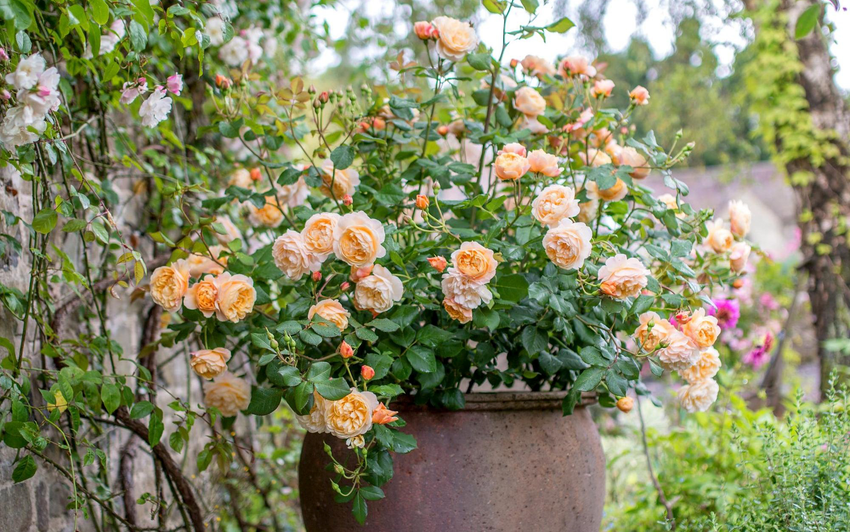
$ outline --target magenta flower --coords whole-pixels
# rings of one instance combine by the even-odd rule
[[[742,359],[744,363],[751,365],[754,369],[758,369],[770,359],[770,352],[773,342],[773,335],[769,332],[765,334],[764,340],[761,345],[756,347],[748,353]]]
[[[723,330],[735,328],[740,318],[740,306],[737,299],[713,299],[714,307],[708,307],[708,314],[716,317],[719,325]]]

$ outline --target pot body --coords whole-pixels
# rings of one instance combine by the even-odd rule
[[[348,452],[343,441],[327,434],[308,434],[304,442],[299,467],[299,483],[301,507],[307,532],[369,531],[374,532],[521,532],[597,532],[600,528],[605,496],[605,461],[598,432],[585,405],[577,406],[570,417],[561,415],[561,392],[467,394],[465,410],[447,412],[401,403],[392,405],[408,424],[403,431],[416,436],[419,448],[406,455],[394,454],[394,476],[383,488],[386,499],[369,502],[365,527],[358,525],[352,516],[350,504],[336,504],[330,482],[333,474],[325,469],[330,460],[323,450],[323,441],[329,444],[340,462]]]

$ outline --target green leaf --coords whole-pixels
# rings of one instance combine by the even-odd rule
[[[606,372],[605,368],[593,367],[583,371],[576,380],[573,386],[576,390],[584,392],[594,390],[598,386]]]
[[[521,0],[521,4],[528,13],[534,14],[539,6],[538,0]]]
[[[548,346],[548,334],[541,329],[535,326],[529,325],[524,328],[521,334],[521,341],[524,347],[528,352],[530,356],[547,350]]]
[[[591,346],[587,346],[581,349],[580,358],[586,363],[592,366],[607,367],[609,362],[603,356],[598,348]]]
[[[353,147],[346,145],[340,145],[331,152],[330,158],[333,163],[336,170],[343,170],[349,168],[354,161],[355,153]]]
[[[244,120],[240,119],[232,122],[223,121],[218,123],[218,129],[221,135],[227,138],[238,138],[240,134],[240,130],[243,125],[243,121]]]
[[[31,455],[27,455],[17,463],[12,474],[12,479],[15,483],[24,481],[32,477],[37,470],[37,464]]]
[[[795,38],[799,40],[807,36],[816,26],[821,15],[822,10],[822,6],[820,2],[817,2],[805,9],[797,20],[795,30]]]
[[[354,497],[352,501],[352,512],[356,520],[360,525],[364,525],[368,510],[367,505],[363,496],[361,493],[361,490],[358,490]]]
[[[109,18],[109,9],[105,1],[106,0],[90,0],[89,4],[91,8],[94,21],[99,25],[104,25],[108,22]]]
[[[494,286],[503,300],[514,302],[518,302],[523,299],[528,295],[528,289],[529,285],[526,279],[520,274],[511,274],[501,276],[494,282]]]
[[[393,332],[399,329],[400,327],[397,323],[391,320],[383,318],[373,320],[366,324],[366,326],[372,327],[387,333]]]
[[[474,324],[477,327],[486,327],[492,331],[499,327],[500,321],[499,315],[497,311],[485,307],[481,307],[473,312]]]
[[[314,383],[316,392],[324,398],[330,400],[339,400],[346,396],[351,392],[348,384],[343,378],[335,378],[328,380]]]
[[[151,402],[147,401],[141,401],[135,404],[134,404],[130,412],[130,419],[141,419],[147,416],[154,410],[154,406]]]
[[[417,342],[418,342],[432,348],[436,348],[453,337],[453,333],[429,324],[420,329],[417,333],[416,338]]]
[[[639,295],[634,301],[629,311],[632,315],[638,315],[642,314],[651,308],[655,300],[654,296],[644,295]]]
[[[319,382],[326,381],[331,378],[332,369],[331,366],[328,362],[320,361],[312,364],[307,373],[306,378],[309,381],[314,383]]]
[[[133,3],[136,8],[136,12],[142,16],[148,27],[153,26],[154,18],[154,12],[149,0],[133,0]]]
[[[179,453],[182,451],[184,440],[180,432],[175,430],[169,437],[169,445],[175,452]]]
[[[252,386],[251,399],[246,411],[247,413],[260,416],[264,416],[273,412],[279,405],[283,395],[283,390],[276,388],[268,388]]]
[[[0,13],[5,20],[12,20],[16,29],[23,30],[27,28],[31,25],[33,20],[30,12],[25,3],[20,0],[0,0]],[[23,53],[29,52],[29,49],[24,49],[20,45],[19,48]],[[29,43],[29,38],[27,35],[27,40]]]
[[[558,33],[565,33],[576,25],[568,18],[564,17],[546,27],[547,31]]]
[[[101,398],[105,409],[111,414],[120,406],[120,393],[118,387],[113,384],[109,383],[103,385],[101,389]]]
[[[326,338],[330,338],[340,336],[341,332],[339,328],[334,324],[323,321],[313,321],[310,326],[312,330],[322,337]],[[315,319],[319,320],[322,318],[317,318]]]
[[[158,444],[164,432],[164,424],[162,418],[161,410],[157,410],[152,413],[149,422],[149,433],[148,442],[152,447]]]
[[[365,500],[379,500],[385,497],[383,490],[376,486],[365,486],[359,490]]]
[[[135,20],[130,20],[129,29],[130,40],[133,50],[139,53],[143,52],[147,44],[147,33],[143,27]]]
[[[499,14],[503,13],[506,6],[506,4],[504,1],[490,0],[482,0],[482,5],[490,12],[495,14]]]
[[[301,375],[297,368],[292,366],[282,365],[278,359],[278,363],[273,362],[266,366],[266,374],[270,382],[276,386],[287,387],[297,386],[302,380]]]
[[[436,359],[433,351],[423,346],[414,345],[409,348],[406,354],[406,358],[413,368],[422,373],[431,373],[436,371],[437,367]]]
[[[52,209],[46,208],[40,211],[33,219],[32,226],[35,231],[42,234],[46,234],[53,230],[57,223],[58,215],[56,211]]]
[[[72,219],[63,225],[62,232],[75,232],[79,231],[83,229],[87,226],[87,221],[80,219]]]
[[[467,61],[472,68],[479,71],[490,71],[490,61],[491,59],[489,54],[484,53],[482,54],[470,54],[466,56]]]

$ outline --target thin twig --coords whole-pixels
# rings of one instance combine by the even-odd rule
[[[644,454],[646,459],[648,472],[654,487],[658,495],[660,501],[666,510],[667,519],[671,526],[671,530],[676,530],[676,524],[672,510],[672,506],[667,499],[664,493],[663,489],[654,472],[652,465],[647,443],[646,430],[644,420],[642,413],[640,396],[636,396],[637,400],[638,412],[640,424],[643,447]]]

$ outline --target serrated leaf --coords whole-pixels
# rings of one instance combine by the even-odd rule
[[[391,320],[383,318],[372,320],[372,321],[366,324],[366,326],[372,327],[382,331],[388,333],[396,331],[400,328],[399,324]]]
[[[283,390],[275,388],[268,388],[252,386],[250,403],[246,409],[247,413],[260,416],[264,416],[273,412],[279,405],[283,395]]]
[[[430,373],[435,372],[437,368],[437,364],[434,352],[430,349],[423,346],[415,345],[409,348],[405,356],[413,368],[422,373]]]
[[[592,367],[582,372],[576,380],[573,386],[577,390],[582,392],[594,390],[599,384],[604,376],[606,371],[604,368],[596,367]]]
[[[330,400],[339,400],[346,396],[351,392],[348,384],[343,378],[335,378],[328,380],[314,383],[316,392],[324,398]]]
[[[343,170],[349,168],[354,161],[355,153],[353,147],[346,145],[340,145],[331,152],[330,158],[336,170]]]
[[[130,419],[141,419],[149,415],[154,410],[154,406],[151,402],[147,401],[141,401],[134,404],[130,412]]]

